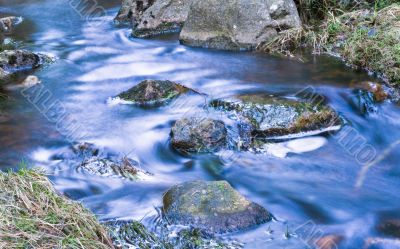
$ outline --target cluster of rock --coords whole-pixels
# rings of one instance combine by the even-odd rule
[[[140,163],[133,159],[124,156],[120,156],[113,152],[103,148],[100,148],[91,143],[84,142],[82,143],[77,143],[72,146],[65,152],[53,156],[54,160],[65,162],[69,165],[73,165],[78,170],[82,170],[87,173],[104,177],[121,177],[130,180],[144,180],[153,174],[141,169]]]
[[[15,49],[12,45],[8,44],[8,46],[4,45],[4,37],[5,37],[12,33],[14,29],[18,24],[22,22],[22,18],[20,17],[11,16],[9,17],[0,18],[0,79],[3,79],[17,72],[24,71],[28,71],[37,68],[46,63],[51,62],[51,58],[45,55],[31,52],[30,51]],[[32,78],[28,80],[29,85],[32,85]],[[39,81],[35,81],[36,83]]]
[[[231,242],[222,240],[214,236],[204,232],[204,230],[193,228],[187,228],[179,230],[178,232],[169,230],[167,225],[162,225],[161,228],[162,231],[156,234],[150,231],[141,223],[137,221],[108,221],[104,223],[107,228],[114,244],[117,248],[151,248],[174,249],[186,249],[190,248],[203,249],[217,248],[220,249],[238,249],[242,248],[241,246]],[[175,236],[170,236],[172,232]]]
[[[223,115],[228,119],[235,121],[238,129],[241,143],[232,149],[254,149],[261,141],[276,141],[335,131],[341,128],[342,120],[336,112],[327,106],[315,104],[301,100],[291,100],[283,98],[272,97],[264,94],[248,94],[234,97],[230,99],[211,99],[205,107]],[[216,152],[222,149],[232,148],[230,141],[235,140],[230,135],[229,129],[223,120],[217,119],[205,112],[190,116],[186,116],[176,121],[171,130],[171,146],[183,154]],[[190,93],[199,94],[198,92],[176,83],[170,81],[150,80],[145,80],[117,97],[139,106],[145,106],[164,105],[183,94]]]
[[[257,0],[253,1],[239,0],[228,0],[224,1],[214,0],[195,1],[193,0],[124,0],[121,8],[115,20],[119,22],[131,23],[133,30],[132,34],[136,37],[145,37],[174,32],[180,32],[180,41],[184,44],[210,48],[230,50],[250,50],[254,49],[261,43],[269,41],[274,38],[282,31],[292,28],[301,27],[301,22],[295,4],[293,0],[273,0],[269,1]]]
[[[233,244],[222,242],[215,238],[217,234],[244,230],[272,220],[272,215],[263,207],[247,199],[231,187],[231,185],[225,181],[192,181],[177,185],[168,190],[163,196],[162,216],[164,221],[160,228],[166,230],[157,235],[147,230],[140,222],[134,221],[109,221],[104,223],[108,228],[114,243],[117,247],[128,248],[133,245],[136,248],[196,248],[200,249],[217,248],[241,248]],[[186,228],[181,229],[177,232],[177,236],[169,236],[171,225],[182,225]]]

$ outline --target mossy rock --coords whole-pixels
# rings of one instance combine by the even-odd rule
[[[315,105],[311,103],[280,98],[273,97],[261,94],[250,94],[238,96],[232,99],[220,99],[212,100],[210,106],[217,110],[227,112],[229,116],[248,124],[252,127],[251,136],[262,139],[264,138],[269,139],[287,137],[306,132],[313,132],[313,134],[339,128],[341,123],[339,116],[333,110],[326,106]]]
[[[204,153],[215,152],[225,147],[227,142],[227,130],[224,123],[222,121],[209,118],[205,117],[189,117],[187,118],[183,118],[175,122],[175,123],[171,130],[171,143],[174,148],[180,152],[185,154],[196,153]]]
[[[180,84],[171,81],[165,80],[146,80],[141,82],[137,85],[126,91],[122,93],[117,96],[123,100],[128,101],[140,106],[159,106],[164,105],[168,103],[175,98],[182,94],[187,93],[192,90]]]
[[[181,224],[188,225],[216,233],[222,233],[246,229],[270,221],[273,217],[268,211],[261,206],[248,200],[238,192],[226,181],[194,181],[176,185],[166,192],[163,198],[163,213],[166,220],[174,224]]]

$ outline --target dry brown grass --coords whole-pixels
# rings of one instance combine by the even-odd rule
[[[105,229],[101,226],[93,215],[79,204],[57,194],[48,180],[44,175],[35,170],[22,170],[18,172],[0,173],[0,248],[5,248],[9,249],[20,248],[113,248],[112,242],[109,238]]]

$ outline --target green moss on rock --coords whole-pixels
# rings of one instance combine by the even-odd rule
[[[271,214],[265,209],[259,205],[248,200],[235,190],[225,181],[215,181],[211,182],[201,181],[194,181],[176,185],[166,192],[163,198],[163,212],[167,221],[176,224],[192,225],[192,226],[214,232],[226,232],[246,229],[251,227],[271,220]]]
[[[257,138],[271,138],[295,134],[303,132],[316,132],[335,127],[340,126],[341,122],[339,117],[333,110],[326,106],[314,105],[311,103],[278,98],[262,94],[251,94],[234,97],[234,99],[219,99],[211,101],[210,106],[221,111],[228,112],[230,117],[232,117],[250,125],[252,130],[252,135]]]
[[[160,80],[146,80],[141,82],[137,85],[126,91],[116,96],[124,100],[131,102],[140,106],[154,106],[163,105],[168,103],[172,100],[180,95],[192,90],[182,85],[168,80],[164,81]]]

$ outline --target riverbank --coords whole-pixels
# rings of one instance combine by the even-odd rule
[[[260,49],[269,53],[277,53],[292,57],[301,49],[305,47],[312,48],[313,52],[317,54],[325,53],[340,57],[351,66],[358,69],[364,69],[373,74],[381,78],[392,86],[398,89],[400,84],[400,4],[396,3],[390,4],[395,1],[377,1],[370,3],[363,1],[356,3],[351,6],[341,6],[333,3],[329,6],[329,0],[327,5],[318,7],[319,12],[313,11],[313,3],[306,4],[313,1],[300,1],[298,8],[303,20],[303,27],[284,31],[278,37],[271,41],[260,46]]]
[[[112,242],[107,233],[105,228],[98,222],[92,213],[91,213],[80,204],[57,194],[48,179],[40,171],[23,169],[17,172],[0,173],[0,211],[2,215],[0,217],[0,248],[113,248]]]

